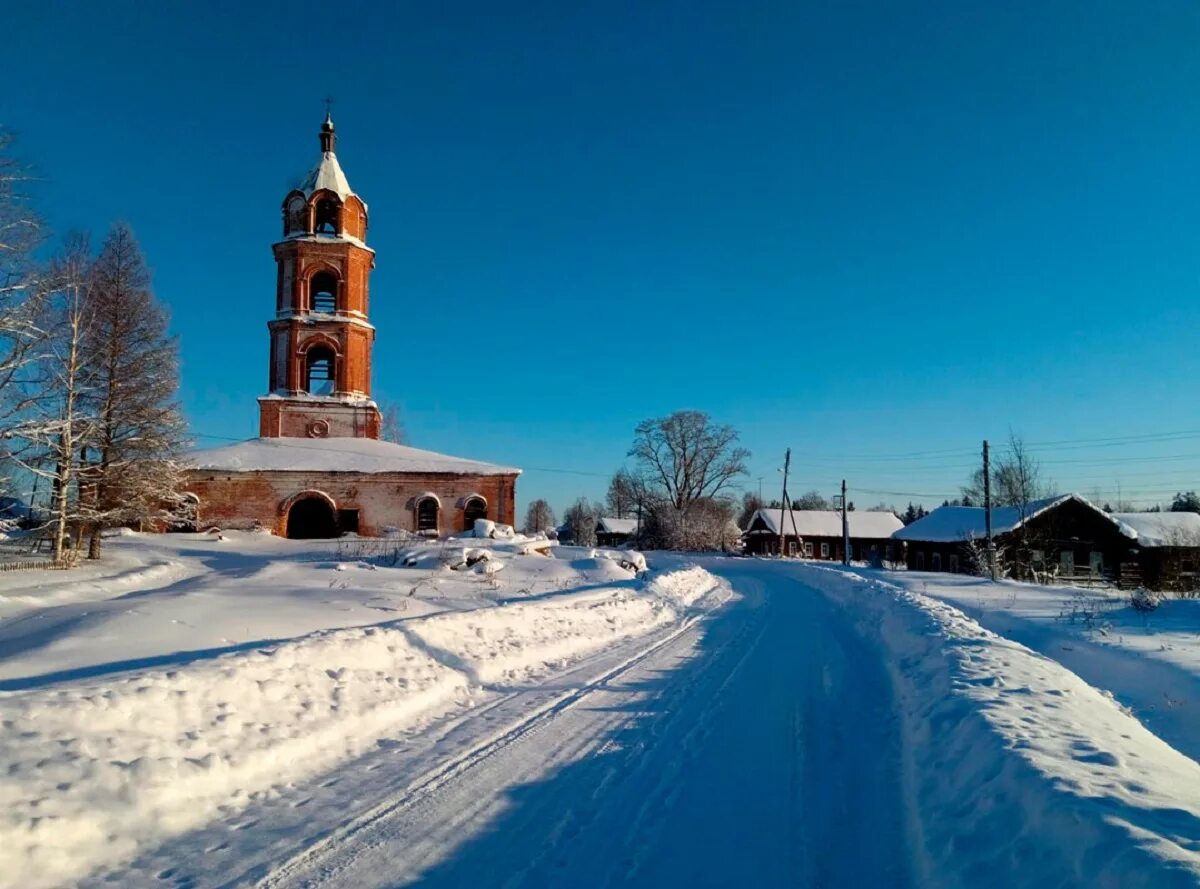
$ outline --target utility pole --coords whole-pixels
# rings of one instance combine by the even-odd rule
[[[996,581],[996,562],[993,538],[990,469],[990,454],[988,441],[984,439],[982,452],[983,462],[985,513],[986,543],[989,574],[992,580]]]
[[[849,532],[847,506],[847,488],[845,479],[843,479],[841,485],[841,510],[843,545],[843,565],[850,566]]]
[[[787,480],[790,467],[790,447],[786,450],[785,459],[785,465],[783,471],[783,481],[780,522],[779,531],[779,555],[782,559],[785,554],[785,536],[783,516],[785,510],[789,509],[790,505],[788,501]]]

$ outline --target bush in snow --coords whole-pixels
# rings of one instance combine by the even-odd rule
[[[1130,604],[1138,613],[1148,614],[1156,610],[1166,598],[1164,593],[1139,587],[1132,592],[1130,599]]]

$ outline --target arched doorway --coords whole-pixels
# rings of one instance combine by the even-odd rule
[[[338,533],[337,518],[331,503],[323,497],[312,495],[296,500],[288,509],[286,526],[288,539],[315,539],[336,537]]]
[[[477,496],[473,496],[467,500],[464,506],[464,531],[468,531],[473,529],[477,519],[487,519],[487,505],[483,498]]]

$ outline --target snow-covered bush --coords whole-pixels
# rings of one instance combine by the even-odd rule
[[[1134,610],[1144,614],[1148,614],[1156,610],[1166,598],[1165,593],[1139,587],[1131,593],[1130,603]]]

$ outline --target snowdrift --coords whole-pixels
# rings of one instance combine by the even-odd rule
[[[0,882],[32,889],[68,884],[97,869],[133,857],[139,849],[233,811],[275,787],[317,774],[370,748],[386,734],[415,728],[432,718],[469,706],[479,690],[504,690],[497,684],[550,672],[609,645],[678,622],[702,597],[721,602],[728,588],[701,568],[690,568],[649,578],[635,587],[607,587],[532,601],[359,628],[327,631],[283,643],[162,670],[0,695],[0,760],[6,767],[0,786]]]
[[[1200,881],[1200,766],[1155,736],[1104,692],[1090,686],[1060,664],[986,630],[953,606],[884,582],[829,569],[808,568],[803,578],[855,612],[862,632],[885,646],[905,732],[907,791],[914,800],[924,853],[923,886],[1006,885],[1129,887],[1196,886]]]

